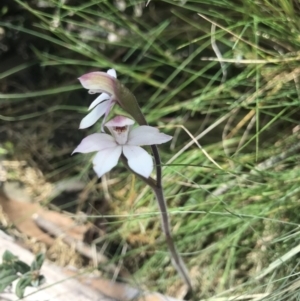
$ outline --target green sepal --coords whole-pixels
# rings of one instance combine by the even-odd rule
[[[147,122],[139,106],[135,96],[134,95],[131,91],[118,81],[116,81],[117,83],[118,97],[118,102],[121,107],[128,113],[132,116],[139,125],[147,125]]]

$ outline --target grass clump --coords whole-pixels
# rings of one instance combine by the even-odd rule
[[[60,1],[27,1],[15,0],[3,6],[0,25],[3,30],[2,44],[8,47],[0,55],[8,64],[1,69],[1,114],[3,139],[14,144],[9,156],[27,161],[43,170],[48,180],[52,182],[78,175],[88,183],[94,180],[94,174],[80,156],[69,156],[82,137],[96,129],[80,132],[76,129],[91,99],[76,81],[76,77],[93,70],[116,69],[122,81],[136,96],[150,124],[157,125],[174,138],[169,148],[165,146],[160,147],[164,163],[164,185],[177,246],[183,255],[195,284],[197,297],[219,300],[243,295],[251,300],[294,300],[298,294],[297,276],[298,266],[297,255],[290,252],[298,247],[299,159],[299,73],[299,5],[294,1],[207,1],[203,0],[183,1],[151,1],[146,9],[144,1]],[[105,219],[106,233],[104,238],[111,246],[111,256],[116,259],[121,258],[139,285],[176,295],[176,288],[180,282],[170,263],[164,240],[161,234],[159,216],[153,195],[139,180],[132,178],[120,164],[107,178],[106,184],[93,185],[92,191],[98,203],[109,202],[104,212],[97,210],[92,213]]]

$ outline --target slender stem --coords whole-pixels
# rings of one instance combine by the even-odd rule
[[[171,255],[172,262],[177,271],[181,276],[187,285],[190,291],[192,291],[192,286],[188,272],[184,263],[181,257],[176,248],[172,237],[168,214],[167,209],[167,207],[163,192],[163,188],[161,187],[152,187],[157,199],[161,214],[162,222],[162,228],[165,235],[168,248]]]
[[[192,288],[191,282],[185,265],[182,259],[175,246],[172,236],[166,202],[164,196],[162,184],[162,173],[161,162],[159,153],[157,145],[151,145],[152,150],[156,165],[156,186],[151,186],[156,196],[161,214],[162,224],[162,228],[165,235],[167,244],[171,255],[172,261],[174,266],[185,282],[188,286],[190,291]]]
[[[156,165],[156,182],[151,178],[147,179],[137,174],[131,170],[134,173],[152,188],[157,200],[161,215],[162,223],[162,228],[166,238],[166,242],[170,253],[172,262],[177,271],[181,276],[187,285],[190,291],[192,291],[192,287],[188,272],[184,263],[182,259],[175,246],[172,236],[171,230],[167,208],[166,202],[164,196],[162,184],[162,175],[161,162],[159,153],[158,149],[156,145],[151,146],[155,161]],[[122,162],[130,169],[124,156]]]
[[[162,175],[161,162],[159,153],[158,149],[156,145],[151,145],[151,147],[155,162],[156,166],[156,177],[157,187],[160,188],[162,187]]]

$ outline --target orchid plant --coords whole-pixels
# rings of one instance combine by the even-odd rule
[[[89,127],[96,123],[103,115],[104,117],[101,128],[102,132],[91,134],[82,140],[73,153],[84,153],[97,152],[93,159],[93,168],[99,178],[117,165],[119,159],[121,159],[127,168],[151,187],[157,199],[161,214],[162,222],[162,227],[171,256],[172,261],[174,266],[185,282],[190,290],[192,290],[191,282],[187,270],[183,261],[175,246],[172,236],[167,209],[162,186],[162,175],[161,162],[157,144],[164,143],[170,141],[172,137],[161,132],[156,128],[149,126],[133,94],[117,80],[116,70],[111,69],[106,72],[93,72],[83,75],[79,79],[83,87],[88,89],[90,94],[101,93],[92,103],[89,108],[91,112],[83,118],[80,124],[81,129]],[[115,104],[118,104],[122,109],[133,117],[139,126],[133,128],[134,120],[124,116],[116,116],[106,123],[107,117]],[[151,156],[140,145],[150,146],[154,157],[156,170],[156,179],[152,178],[151,174],[153,170],[153,161]],[[107,128],[111,135],[104,132],[104,125]]]

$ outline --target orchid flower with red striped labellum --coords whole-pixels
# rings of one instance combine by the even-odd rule
[[[111,134],[111,135],[104,133],[97,133],[90,135],[83,139],[79,146],[75,149],[73,153],[79,152],[84,153],[97,152],[93,160],[94,170],[99,178],[116,166],[122,153],[124,155],[131,170],[145,178],[149,178],[150,175],[153,169],[153,162],[152,157],[139,145],[154,145],[164,143],[170,141],[173,137],[160,132],[157,128],[149,126],[139,126],[135,128],[131,128],[135,121],[124,116],[117,116],[105,124]]]

